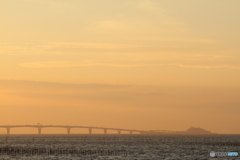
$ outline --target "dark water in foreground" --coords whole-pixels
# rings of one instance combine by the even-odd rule
[[[0,160],[3,159],[73,159],[71,160],[85,159],[155,159],[159,160],[164,159],[184,160],[203,159],[240,159],[240,157],[215,156],[214,158],[210,158],[210,151],[221,152],[236,152],[240,153],[240,135],[165,135],[8,135],[10,136],[0,135]]]

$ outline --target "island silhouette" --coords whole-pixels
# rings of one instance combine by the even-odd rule
[[[149,132],[145,132],[142,134],[218,134],[216,133],[212,133],[212,132],[199,127],[197,127],[189,126],[191,127],[184,131],[176,131],[160,130],[150,130]]]

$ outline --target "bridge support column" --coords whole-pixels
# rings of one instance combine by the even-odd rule
[[[89,134],[92,134],[92,128],[89,128]]]
[[[7,129],[7,133],[9,136],[10,132],[10,128],[6,128]]]
[[[107,134],[107,129],[104,129],[104,134]]]
[[[71,134],[70,133],[71,128],[67,128],[67,134]]]
[[[118,130],[118,134],[121,134],[121,130]]]
[[[41,134],[41,129],[43,128],[39,127],[38,128],[38,134]]]
[[[131,135],[133,132],[133,131],[129,131]]]

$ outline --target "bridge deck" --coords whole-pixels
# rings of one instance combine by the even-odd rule
[[[149,132],[147,131],[131,129],[114,128],[97,127],[87,126],[77,126],[61,125],[1,125],[0,128],[4,128],[7,129],[7,134],[10,134],[10,129],[13,128],[36,128],[38,129],[38,133],[41,134],[41,129],[44,128],[65,128],[67,129],[67,133],[70,134],[70,130],[74,128],[85,128],[89,129],[89,134],[93,133],[92,132],[92,129],[103,129],[105,134],[107,134],[107,130],[114,130],[118,131],[119,135],[121,132],[122,131],[126,131],[130,132],[131,135],[134,132],[140,132],[138,133],[145,132]]]

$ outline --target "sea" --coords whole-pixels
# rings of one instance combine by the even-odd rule
[[[63,159],[70,160],[86,160],[109,159],[116,160],[114,159],[139,160],[189,160],[228,159],[240,159],[239,155],[240,151],[240,135],[164,135],[149,135],[135,134],[131,135],[117,134],[109,134],[105,135],[99,134],[91,134],[93,135],[85,134],[57,135],[36,135],[0,135],[0,160],[17,160],[21,159],[26,160],[40,159],[53,160]]]

